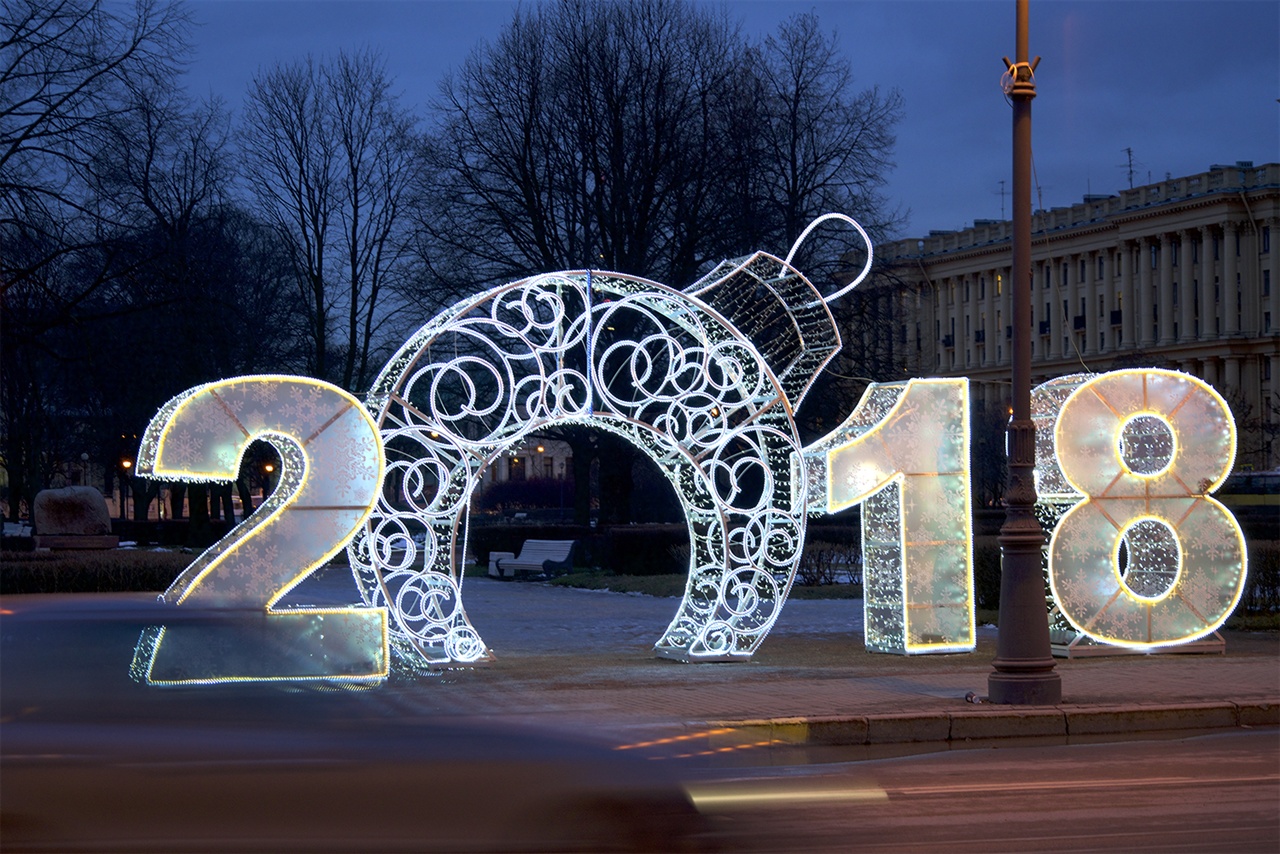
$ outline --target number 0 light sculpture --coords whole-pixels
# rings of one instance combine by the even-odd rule
[[[691,546],[688,583],[680,608],[656,645],[657,655],[688,661],[731,660],[750,657],[773,625],[792,583],[805,532],[807,478],[793,414],[815,377],[841,345],[827,302],[859,282],[870,268],[870,240],[866,264],[859,278],[826,299],[787,261],[763,253],[722,265],[683,291],[631,276],[586,270],[540,275],[503,286],[457,304],[420,329],[387,364],[367,398],[387,449],[389,481],[400,487],[394,495],[386,492],[348,551],[366,602],[389,609],[396,631],[433,663],[476,661],[490,655],[462,607],[460,568],[465,550],[469,503],[485,467],[529,433],[562,424],[585,424],[623,436],[644,452],[669,479],[685,511]]]

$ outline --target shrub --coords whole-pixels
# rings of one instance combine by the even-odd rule
[[[1271,541],[1255,541],[1248,543],[1248,575],[1245,589],[1235,613],[1266,614],[1280,612],[1280,542]]]
[[[191,553],[159,551],[111,550],[107,551],[63,551],[18,553],[6,552],[0,567],[0,594],[39,593],[127,592],[164,591],[172,582],[197,556]]]
[[[1001,555],[999,545],[993,543],[975,542],[973,552],[974,588],[975,604],[977,608],[992,610],[999,609],[1001,577]]]
[[[855,544],[820,541],[813,541],[806,544],[797,569],[796,580],[798,584],[814,586],[829,585],[847,581],[856,584],[862,583],[861,549]]]

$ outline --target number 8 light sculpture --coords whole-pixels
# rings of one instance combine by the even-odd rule
[[[1211,387],[1196,378],[1175,371],[1146,369],[1111,372],[1085,380],[1062,404],[1053,434],[1060,473],[1084,499],[1067,511],[1055,529],[1049,547],[1049,579],[1060,613],[1080,632],[1109,644],[1145,649],[1191,641],[1212,633],[1227,619],[1242,595],[1246,574],[1246,554],[1242,532],[1233,515],[1210,495],[1229,475],[1235,455],[1236,432],[1229,407]]]

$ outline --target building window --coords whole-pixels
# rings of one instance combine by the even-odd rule
[[[1082,258],[1079,262],[1079,282],[1084,283],[1086,276],[1086,260]]]
[[[1261,252],[1268,253],[1270,248],[1270,226],[1263,226],[1261,233]]]
[[[1170,247],[1171,255],[1171,265],[1175,267],[1179,266],[1179,258],[1181,246],[1180,240],[1172,243]]]
[[[1002,287],[1003,279],[1001,274],[997,274],[996,279],[996,295],[998,296],[1002,295]]]
[[[1213,239],[1213,258],[1215,261],[1220,259],[1220,243],[1219,238],[1215,236]]]
[[[1271,319],[1271,313],[1271,311],[1264,312],[1264,327],[1263,332],[1269,334],[1272,328]]]
[[[1097,278],[1101,280],[1105,278],[1105,261],[1104,256],[1100,254],[1097,259]]]
[[[1193,239],[1191,243],[1192,263],[1198,263],[1199,259],[1199,255],[1200,241]]]
[[[1150,247],[1150,257],[1151,269],[1154,270],[1158,269],[1159,261],[1159,246],[1153,243]]]
[[[985,276],[980,276],[979,283],[979,299],[985,299]]]

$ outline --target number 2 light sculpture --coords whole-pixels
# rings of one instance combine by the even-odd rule
[[[194,482],[229,481],[237,476],[245,449],[255,440],[265,440],[279,452],[283,464],[276,491],[253,514],[195,560],[161,597],[162,601],[190,608],[222,609],[237,616],[179,621],[145,634],[135,657],[134,674],[153,684],[316,679],[377,682],[389,672],[386,609],[368,607],[275,609],[275,604],[296,585],[340,551],[369,514],[383,478],[384,458],[376,427],[358,400],[330,384],[299,377],[253,376],[215,382],[193,388],[169,401],[154,417],[143,436],[138,459],[138,474],[159,479]]]

